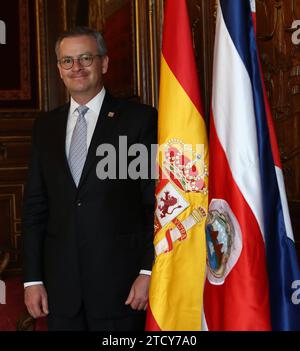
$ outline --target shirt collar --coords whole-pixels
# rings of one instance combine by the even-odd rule
[[[98,115],[99,115],[102,105],[106,91],[104,87],[103,87],[99,93],[86,104],[84,105],[86,106],[91,110]],[[70,102],[70,114],[72,115],[75,111],[80,105],[71,97]]]

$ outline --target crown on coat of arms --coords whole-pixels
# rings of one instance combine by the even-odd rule
[[[205,179],[208,175],[208,170],[204,160],[204,145],[196,145],[196,152],[190,144],[185,144],[180,140],[175,138],[170,140],[164,145],[165,153],[163,163],[164,170],[173,182],[183,190],[186,192],[199,192],[207,194],[207,187]]]

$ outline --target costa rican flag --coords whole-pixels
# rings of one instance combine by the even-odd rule
[[[209,330],[300,330],[300,272],[297,260],[287,203],[281,164],[269,106],[267,100],[259,60],[255,35],[255,2],[242,0],[220,0],[217,18],[214,57],[212,102],[210,132],[210,156],[209,213],[206,228],[208,259],[207,276],[204,293],[204,326]]]

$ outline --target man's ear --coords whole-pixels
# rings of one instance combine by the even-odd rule
[[[108,70],[109,61],[109,57],[106,55],[102,57],[101,58],[101,64],[102,74],[106,74]]]
[[[59,64],[60,63],[57,63],[57,67],[59,71],[60,78],[62,79],[61,68]]]

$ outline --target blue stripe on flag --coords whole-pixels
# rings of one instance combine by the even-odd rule
[[[269,276],[271,310],[272,326],[273,330],[300,330],[300,305],[293,304],[292,299],[293,290],[292,285],[293,281],[300,280],[300,270],[298,265],[294,242],[287,237],[279,191],[272,152],[264,102],[263,89],[261,80],[255,36],[251,14],[250,2],[243,0],[221,0],[220,2],[223,16],[227,29],[236,48],[248,72],[252,85],[257,133],[258,146],[261,177],[262,197],[264,212],[264,233],[265,237]]]

